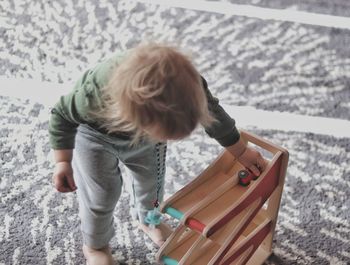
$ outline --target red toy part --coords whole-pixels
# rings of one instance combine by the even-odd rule
[[[205,227],[205,225],[197,220],[193,218],[189,218],[186,223],[188,226],[189,227],[194,230],[198,231],[202,233]]]
[[[259,178],[259,176],[254,175],[251,171],[247,170],[240,170],[238,173],[239,180],[239,184],[243,186],[248,186],[252,180],[255,180]]]

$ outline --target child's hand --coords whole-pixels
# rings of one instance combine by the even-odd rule
[[[73,170],[70,162],[58,162],[56,164],[53,176],[53,182],[56,189],[60,192],[72,192],[76,190],[77,188],[74,181],[73,176]]]
[[[226,147],[227,150],[244,166],[251,171],[254,175],[259,176],[261,172],[263,172],[267,166],[267,162],[260,153],[255,149],[249,146],[241,139],[238,142],[233,145]]]
[[[254,175],[259,176],[261,172],[263,172],[267,165],[267,162],[259,152],[253,148],[247,146],[245,150],[238,159],[239,162],[247,168],[252,171]]]

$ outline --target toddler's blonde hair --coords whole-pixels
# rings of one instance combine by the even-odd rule
[[[183,54],[173,47],[152,43],[154,44],[142,44],[129,51],[122,63],[114,71],[108,85],[102,88],[102,101],[104,106],[101,111],[97,114],[102,120],[103,127],[110,133],[117,132],[134,132],[134,141],[138,141],[141,136],[147,136],[152,139],[150,132],[155,132],[163,139],[179,139],[189,135],[196,127],[198,123],[208,126],[214,120],[209,113],[206,97],[201,77],[187,56]]]

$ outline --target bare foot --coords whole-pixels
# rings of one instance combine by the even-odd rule
[[[147,234],[154,243],[159,246],[159,247],[163,245],[166,240],[170,235],[173,231],[171,228],[171,227],[164,223],[162,223],[154,228],[149,227],[147,224],[143,224],[139,223],[139,227],[143,232]]]
[[[114,265],[118,264],[113,261],[112,255],[109,246],[104,247],[100,249],[94,249],[89,247],[85,245],[83,245],[83,252],[85,257],[87,261],[87,265]]]

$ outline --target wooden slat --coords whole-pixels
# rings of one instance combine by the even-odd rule
[[[191,193],[210,178],[222,172],[227,172],[235,162],[235,158],[227,151],[223,151],[216,160],[212,163],[197,177],[190,182],[161,204],[160,208],[161,212],[164,212],[164,208],[168,205],[173,205],[180,199],[187,194]]]
[[[247,131],[240,131],[243,140],[254,144],[273,154],[273,157],[259,179],[253,182],[247,187],[238,186],[234,176],[242,167],[228,151],[224,151],[214,162],[195,179],[161,205],[162,212],[167,205],[184,212],[181,225],[161,248],[159,253],[179,260],[180,265],[184,264],[201,265],[206,264],[211,265],[239,263],[253,265],[262,264],[271,252],[273,238],[284,182],[288,160],[288,151]],[[190,217],[203,224],[204,230],[202,234],[186,230],[183,225]],[[266,209],[259,209],[268,201]]]

